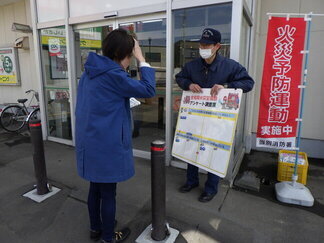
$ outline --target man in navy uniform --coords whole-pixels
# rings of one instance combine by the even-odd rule
[[[219,31],[211,28],[204,29],[200,40],[199,51],[200,57],[186,63],[181,72],[176,75],[176,81],[181,89],[185,90],[189,90],[195,93],[199,93],[202,92],[202,88],[211,88],[211,95],[213,96],[217,95],[218,91],[223,88],[239,88],[243,90],[243,92],[248,92],[253,89],[254,82],[247,72],[245,68],[237,62],[231,59],[226,58],[217,53],[221,46],[221,35]],[[205,184],[204,190],[198,200],[202,202],[208,202],[217,194],[218,188],[219,177],[211,173],[208,173],[208,178]],[[186,183],[178,190],[183,193],[188,192],[199,185],[198,167],[188,164]]]

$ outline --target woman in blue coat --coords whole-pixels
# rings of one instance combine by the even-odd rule
[[[119,242],[125,239],[131,231],[127,228],[119,232],[114,232],[114,227],[116,207],[116,186],[117,182],[125,181],[134,175],[134,165],[131,140],[131,123],[129,97],[149,98],[155,96],[155,71],[145,61],[137,41],[123,29],[117,29],[108,34],[103,43],[103,57],[91,52],[85,64],[85,70],[78,85],[76,112],[76,152],[78,173],[81,177],[90,182],[88,201],[88,206],[90,221],[90,237],[95,240],[102,238],[102,242]],[[125,70],[129,66],[132,54],[140,64],[141,80],[132,80]]]

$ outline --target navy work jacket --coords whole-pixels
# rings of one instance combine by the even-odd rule
[[[241,88],[245,93],[253,89],[254,83],[253,79],[249,75],[244,67],[237,62],[231,59],[226,58],[217,54],[216,58],[213,62],[209,67],[205,64],[205,60],[201,58],[197,58],[190,62],[186,63],[181,72],[176,75],[176,81],[180,87],[184,90],[189,90],[189,85],[193,83],[198,84],[202,88],[212,88],[216,84],[224,85],[225,84],[230,88]]]
[[[76,151],[78,174],[85,179],[92,182],[105,183],[111,183],[123,181],[128,179],[134,175],[134,163],[133,159],[131,135],[130,97],[145,98],[153,97],[155,94],[155,70],[149,67],[140,67],[141,80],[137,80],[131,79],[127,73],[123,70],[119,64],[107,57],[90,52],[85,67],[85,71],[82,76],[79,83],[77,93],[76,116]]]

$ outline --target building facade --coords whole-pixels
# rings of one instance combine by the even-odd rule
[[[141,105],[133,109],[134,124],[133,143],[135,156],[149,158],[150,142],[155,139],[165,139],[167,147],[167,164],[184,167],[184,164],[171,156],[171,150],[178,111],[173,107],[182,92],[175,83],[174,76],[184,64],[199,55],[197,42],[203,28],[210,27],[218,29],[222,34],[222,55],[226,56],[238,61],[247,68],[256,83],[253,91],[245,95],[239,118],[228,176],[229,181],[237,172],[244,153],[249,153],[251,149],[260,149],[255,147],[259,102],[267,28],[268,13],[324,13],[324,2],[320,0],[215,0],[166,0],[138,1],[114,0],[110,1],[100,0],[93,1],[79,0],[1,0],[0,5],[0,34],[0,47],[15,47],[18,38],[24,37],[24,47],[16,48],[20,74],[20,85],[6,85],[2,83],[0,87],[0,104],[14,102],[19,98],[27,98],[24,90],[33,89],[40,93],[40,102],[44,139],[74,145],[74,116],[77,85],[83,70],[83,66],[89,52],[101,53],[101,40],[114,28],[124,28],[131,32],[135,32],[148,62],[156,69],[157,93],[156,97],[149,99],[141,99]],[[324,158],[324,129],[322,125],[324,118],[324,97],[321,93],[324,88],[324,82],[320,81],[324,74],[324,70],[321,66],[324,48],[320,41],[324,39],[324,17],[314,17],[311,32],[310,55],[308,74],[309,86],[306,92],[305,110],[303,124],[301,150],[307,152],[310,157]],[[33,29],[32,33],[12,32],[12,23],[28,24]],[[136,78],[137,74],[136,62],[130,65],[130,74]]]

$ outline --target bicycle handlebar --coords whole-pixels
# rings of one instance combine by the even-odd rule
[[[31,92],[35,92],[34,93],[37,91],[31,89],[24,92],[27,94]]]
[[[33,92],[35,97],[38,103],[39,101],[39,96],[38,92],[32,89],[25,91],[26,94],[30,94],[28,93]]]

